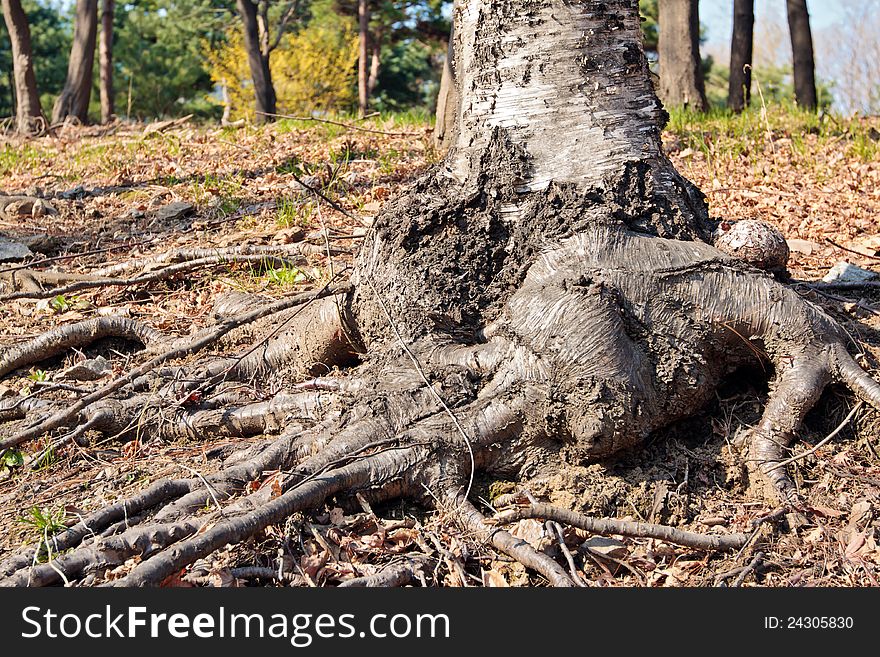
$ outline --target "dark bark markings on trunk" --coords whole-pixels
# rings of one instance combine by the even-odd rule
[[[728,97],[728,107],[736,112],[740,112],[750,104],[751,71],[753,51],[754,0],[734,0],[729,84]]]
[[[706,111],[708,108],[702,71],[699,47],[699,23],[698,0],[659,0],[658,9],[659,40],[658,49],[660,76],[660,98],[666,106],[685,106],[698,111]]]
[[[33,134],[36,130],[42,113],[34,70],[30,31],[26,15],[19,0],[2,0],[2,8],[11,44],[13,70],[11,76],[14,83],[11,87],[14,95],[14,105],[16,109],[16,130],[22,134]]]
[[[101,25],[99,48],[101,123],[110,123],[115,112],[114,101],[113,76],[113,34],[114,0],[102,0]]]
[[[793,71],[796,101],[799,106],[814,111],[818,106],[812,37],[806,0],[787,0],[787,11],[793,57]]]
[[[276,95],[273,84],[269,65],[268,44],[268,33],[267,29],[260,30],[260,19],[257,5],[251,0],[236,0],[237,8],[243,23],[244,33],[244,39],[255,96],[256,119],[259,123],[273,120],[272,115],[276,114]],[[265,55],[263,45],[265,41],[266,49]]]
[[[92,80],[97,31],[98,0],[78,0],[77,4],[73,43],[71,50],[66,83],[53,108],[52,119],[53,123],[61,122],[68,116],[76,117],[82,124],[88,122],[88,110],[92,87]]]

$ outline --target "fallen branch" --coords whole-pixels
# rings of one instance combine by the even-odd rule
[[[710,535],[696,533],[658,524],[608,519],[599,519],[548,504],[533,504],[503,511],[495,515],[490,521],[496,524],[510,524],[523,519],[538,518],[557,521],[595,534],[606,535],[620,535],[638,538],[652,538],[692,548],[708,550],[730,550],[739,549],[749,539],[746,534]]]
[[[225,257],[229,259],[235,256],[265,255],[272,256],[309,255],[322,254],[324,250],[314,245],[297,242],[292,244],[276,245],[247,245],[219,248],[181,248],[169,250],[157,255],[143,257],[107,266],[92,272],[93,276],[115,276],[121,273],[136,270],[147,271],[161,265],[180,263],[215,257]],[[339,251],[343,253],[348,251]]]
[[[171,265],[155,271],[131,278],[104,278],[98,277],[87,280],[80,280],[62,287],[58,287],[43,291],[22,291],[0,296],[0,302],[15,300],[24,298],[35,299],[46,299],[68,294],[82,290],[108,286],[127,287],[146,284],[170,278],[180,274],[190,272],[197,269],[239,263],[251,263],[255,262],[270,266],[293,267],[300,263],[278,256],[257,254],[249,255],[214,256]]]
[[[420,579],[423,575],[423,571],[428,563],[428,557],[407,557],[404,561],[390,564],[374,575],[359,577],[344,581],[339,584],[339,588],[355,588],[398,587],[405,586]]]

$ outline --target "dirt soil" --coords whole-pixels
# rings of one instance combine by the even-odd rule
[[[336,125],[287,121],[264,128],[217,129],[184,125],[159,130],[121,123],[106,127],[72,128],[28,143],[0,142],[0,191],[46,198],[58,216],[0,217],[0,237],[25,242],[34,250],[34,269],[80,273],[176,248],[311,243],[319,247],[298,267],[223,264],[147,285],[106,287],[40,300],[5,301],[0,314],[0,350],[63,323],[114,313],[145,320],[159,330],[185,336],[211,323],[214,298],[230,291],[256,292],[274,297],[315,288],[345,269],[372,218],[387,200],[437,159],[429,126],[372,121],[351,129]],[[843,324],[875,378],[880,355],[880,288],[815,290],[796,282],[819,280],[840,260],[880,272],[880,150],[861,147],[880,132],[866,120],[860,134],[831,126],[827,135],[776,127],[736,148],[696,126],[665,134],[666,147],[677,168],[707,194],[711,216],[725,220],[762,219],[779,227],[793,248],[788,270],[797,289]],[[760,525],[752,542],[739,554],[706,553],[653,540],[597,537],[567,528],[564,538],[580,576],[589,586],[874,586],[880,578],[880,416],[863,408],[831,441],[789,466],[810,509]],[[562,469],[551,477],[524,484],[533,497],[592,515],[663,523],[703,533],[752,532],[753,522],[774,509],[766,500],[754,498],[744,484],[741,454],[732,446],[737,436],[757,422],[767,394],[766,373],[757,368],[730,378],[704,413],[659,432],[648,445],[604,463]],[[317,514],[299,515],[245,543],[214,553],[168,584],[331,586],[416,554],[430,556],[423,583],[448,586],[514,586],[546,584],[540,577],[475,541],[444,512],[428,512],[405,501],[373,509],[368,504],[330,503]],[[38,469],[16,463],[10,454],[0,469],[0,559],[50,529],[133,493],[159,478],[212,474],[230,452],[262,439],[166,443],[145,437],[132,441],[92,440],[62,448]],[[62,378],[62,371],[79,361],[102,354],[117,374],[138,363],[138,348],[122,341],[106,341],[0,378],[0,399],[78,394],[52,384],[88,385]],[[856,400],[832,387],[809,417],[792,454],[804,454],[843,422]],[[513,532],[566,564],[551,526],[524,519]],[[489,514],[497,497],[516,488],[514,483],[482,479],[472,494]],[[269,396],[286,382],[280,376],[251,384]],[[192,203],[192,211],[160,213],[173,202]],[[22,456],[39,453],[46,440],[25,445]],[[121,576],[133,566],[129,562],[107,577]]]

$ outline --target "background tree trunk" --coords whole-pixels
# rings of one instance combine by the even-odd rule
[[[101,123],[110,123],[115,112],[114,101],[113,78],[113,34],[114,0],[102,0],[101,25],[99,48]]]
[[[14,91],[16,111],[16,130],[22,134],[31,134],[36,131],[38,122],[42,114],[34,71],[30,32],[26,15],[19,0],[2,0],[2,9],[11,43],[14,83],[12,87]]]
[[[818,107],[812,37],[806,0],[787,0],[787,10],[793,57],[793,71],[796,101],[800,107],[814,111]]]
[[[261,122],[268,122],[274,120],[272,115],[276,114],[276,95],[270,72],[268,52],[264,53],[262,45],[265,40],[262,35],[266,31],[260,29],[258,18],[258,6],[251,0],[237,0],[237,7],[243,22],[245,46],[254,89],[256,110],[256,121]]]
[[[61,122],[69,116],[76,117],[82,123],[87,123],[89,103],[91,97],[93,68],[97,31],[97,13],[98,0],[78,0],[76,8],[75,28],[68,69],[66,83],[53,108],[52,119],[53,123]]]
[[[453,50],[454,38],[454,27],[450,34],[446,57],[442,73],[437,103],[434,136],[435,146],[442,151],[447,150],[453,138],[455,126],[455,117],[457,112],[458,96],[453,68],[454,54]]]
[[[733,26],[731,50],[728,107],[736,112],[741,112],[750,102],[751,73],[753,50],[754,0],[734,0]]]
[[[659,0],[659,38],[658,49],[660,76],[660,87],[659,94],[663,103],[668,107],[682,106],[699,111],[708,110],[699,49],[699,23],[698,0]]]
[[[370,9],[368,0],[358,0],[359,42],[358,75],[358,112],[361,117],[365,116],[369,105],[369,66],[370,42],[369,33]]]
[[[375,89],[378,83],[378,79],[381,69],[381,44],[383,36],[380,31],[375,31],[372,35],[372,39],[370,39],[370,63],[367,88],[368,99],[373,97]]]

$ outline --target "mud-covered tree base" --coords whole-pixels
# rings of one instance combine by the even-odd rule
[[[94,577],[135,557],[141,562],[115,585],[156,585],[219,548],[254,535],[294,514],[319,507],[325,500],[361,494],[374,501],[406,496],[455,514],[472,531],[561,586],[572,582],[563,566],[512,537],[501,526],[489,527],[468,499],[476,471],[511,480],[539,476],[567,464],[586,463],[641,444],[656,430],[701,410],[727,375],[758,362],[774,375],[772,391],[761,420],[752,433],[743,462],[764,475],[782,501],[797,503],[793,484],[781,464],[801,422],[829,381],[843,382],[874,406],[880,405],[880,389],[846,353],[846,335],[823,312],[771,277],[700,242],[673,240],[636,232],[607,212],[600,196],[573,203],[564,190],[547,189],[534,204],[543,212],[548,199],[566,199],[556,225],[524,244],[515,233],[499,240],[497,222],[453,221],[467,212],[458,206],[400,221],[424,182],[380,221],[365,248],[353,291],[317,299],[321,292],[269,305],[241,296],[224,305],[232,317],[223,317],[198,340],[174,344],[130,323],[102,320],[82,333],[93,338],[114,334],[141,340],[157,354],[144,366],[100,390],[80,410],[30,408],[21,436],[41,434],[40,413],[69,436],[83,429],[131,436],[198,437],[265,434],[281,429],[281,436],[258,445],[213,476],[157,482],[140,495],[107,507],[50,541],[55,560],[40,564],[45,544],[4,561],[2,584],[35,586]],[[261,372],[285,367],[304,375],[351,363],[361,360],[349,374],[306,379],[264,403],[246,403],[223,389]],[[269,322],[256,343],[235,358],[209,359],[188,367],[159,366],[172,356],[196,350],[246,322]],[[665,528],[580,523],[594,532],[658,537],[706,549],[741,549],[747,537],[738,535],[693,537]],[[16,350],[16,367],[46,354],[45,338]],[[438,272],[437,254],[469,247],[473,249]],[[370,259],[386,245],[407,257]],[[282,473],[254,493],[251,485],[273,470]],[[454,262],[467,263],[453,280]],[[495,245],[491,256],[480,256],[488,245]],[[579,520],[558,512],[554,519]]]

